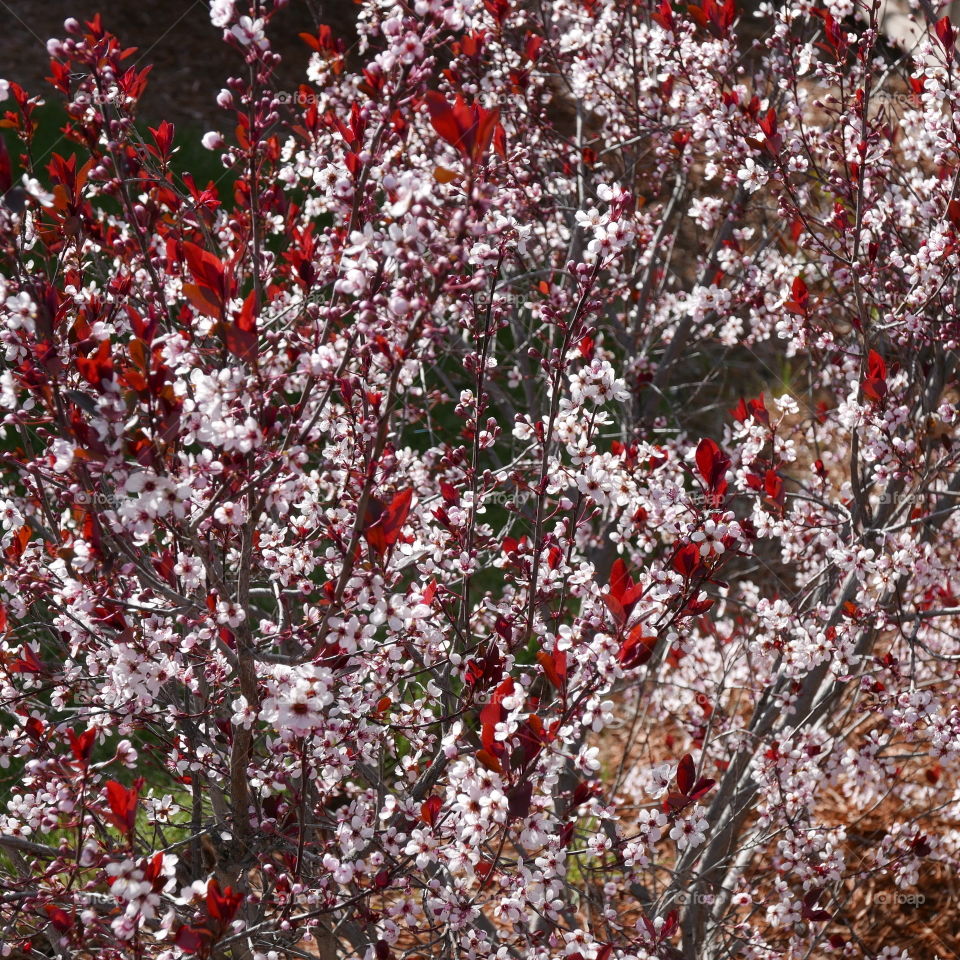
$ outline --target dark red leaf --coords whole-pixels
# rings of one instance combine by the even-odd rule
[[[0,136],[0,197],[10,189],[12,185],[12,171],[10,159],[5,140]]]
[[[460,497],[458,492],[452,484],[446,481],[440,481],[439,487],[441,495],[445,502],[452,505],[457,505],[460,501]]]
[[[862,382],[863,393],[870,399],[877,402],[883,399],[887,392],[887,386],[886,382],[887,370],[885,361],[876,351],[871,349],[868,355],[867,371]]]
[[[709,778],[702,778],[696,782],[694,787],[689,793],[689,798],[692,802],[698,800],[709,792],[715,786],[716,780]]]
[[[421,805],[421,818],[423,822],[431,826],[435,824],[443,802],[439,796],[431,796]]]
[[[131,834],[135,826],[140,787],[143,781],[138,781],[130,789],[115,781],[107,781],[106,788],[109,810],[105,815],[110,822],[125,834]]]
[[[488,702],[480,712],[481,732],[481,741],[484,749],[494,755],[503,753],[505,748],[503,742],[495,739],[495,726],[506,718],[506,712],[502,705],[503,699],[512,695],[514,691],[514,680],[510,677],[506,677],[498,686]]]
[[[689,794],[695,782],[695,767],[694,762],[690,754],[686,754],[679,763],[676,774],[676,782],[679,790],[685,795]]]
[[[649,661],[655,649],[658,637],[654,636],[645,636],[643,624],[639,624],[632,628],[627,639],[623,641],[618,652],[618,660],[625,669],[630,669],[643,665]]]
[[[64,910],[52,904],[45,904],[44,909],[52,925],[61,933],[67,933],[73,927],[74,919]]]
[[[375,522],[368,527],[365,533],[367,541],[380,557],[384,556],[387,552],[396,542],[409,513],[413,495],[412,488],[395,494],[391,502]]]
[[[43,665],[29,645],[23,644],[20,648],[20,654],[19,658],[11,663],[8,668],[11,673],[32,673],[39,674],[43,672]]]
[[[92,749],[96,736],[96,729],[89,729],[77,736],[71,728],[67,733],[68,740],[70,744],[72,752],[77,763],[85,769],[88,764]]]
[[[550,682],[557,690],[563,691],[566,686],[567,658],[563,651],[556,650],[551,653],[542,650],[537,652],[537,659]]]
[[[956,29],[952,26],[949,16],[944,16],[935,24],[935,31],[938,38],[945,51],[948,61],[953,59],[956,35]]]
[[[212,877],[208,882],[206,900],[207,910],[211,918],[218,921],[222,930],[232,921],[243,898],[242,894],[229,886],[222,890],[216,878]]]
[[[692,543],[688,543],[677,551],[673,559],[673,563],[674,569],[682,575],[685,579],[689,579],[701,564],[701,558],[699,549],[697,544]]]
[[[212,253],[189,241],[183,241],[182,246],[183,254],[189,268],[198,285],[211,291],[222,304],[227,292],[226,275],[223,263]]]
[[[183,924],[179,929],[173,942],[175,946],[185,953],[192,954],[201,953],[212,938],[207,930]]]
[[[532,781],[528,780],[517,787],[516,787],[508,793],[508,812],[511,819],[522,819],[528,815],[530,808],[533,790],[533,785]]]
[[[657,11],[651,14],[651,19],[665,30],[673,33],[674,27],[673,11],[669,0],[660,0]]]
[[[721,496],[726,489],[727,485],[725,478],[725,474],[730,462],[713,440],[705,437],[699,443],[696,453],[696,463],[701,476],[709,490]]]

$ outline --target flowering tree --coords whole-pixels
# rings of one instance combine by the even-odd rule
[[[921,908],[925,880],[955,880],[960,849],[954,801],[960,763],[957,376],[960,96],[952,26],[942,19],[912,56],[894,51],[879,32],[880,2],[764,5],[751,20],[727,0],[694,6],[601,0],[368,0],[358,6],[358,50],[319,27],[307,81],[295,92],[274,89],[270,2],[213,1],[210,19],[237,52],[238,73],[218,95],[224,130],[203,137],[225,166],[222,182],[203,185],[179,167],[174,128],[134,122],[147,71],[97,19],[50,43],[52,85],[67,104],[63,141],[45,158],[34,147],[36,97],[7,82],[4,124],[18,144],[0,158],[2,472],[0,913],[6,957],[603,959],[932,956],[908,926],[877,918],[883,901]]]

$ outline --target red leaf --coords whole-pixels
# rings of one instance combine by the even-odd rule
[[[182,244],[183,254],[196,283],[200,297],[199,302],[192,296],[187,284],[183,289],[199,309],[208,315],[216,317],[222,316],[223,309],[226,301],[232,293],[223,264],[216,256],[193,243],[185,240]]]
[[[503,125],[498,122],[494,128],[493,137],[493,144],[495,152],[503,159],[506,159],[507,149],[506,135]]]
[[[759,422],[768,425],[769,423],[769,413],[765,406],[763,392],[758,397],[749,401],[749,405],[752,416]]]
[[[237,328],[244,332],[255,332],[257,328],[256,307],[256,300],[255,291],[251,291],[245,299],[241,312],[236,321]]]
[[[868,376],[878,379],[885,379],[887,375],[887,369],[886,364],[882,357],[875,351],[871,349],[868,355]]]
[[[9,665],[9,671],[12,673],[32,673],[39,674],[43,672],[43,667],[41,662],[37,657],[33,650],[26,644],[22,644],[20,650],[20,657]]]
[[[602,598],[617,622],[621,627],[626,621],[642,593],[642,588],[633,581],[628,571],[626,564],[622,558],[618,557],[614,562],[611,568],[608,591]]]
[[[83,768],[87,767],[96,735],[96,729],[88,729],[82,734],[76,735],[71,728],[67,733],[72,752],[78,764]]]
[[[532,62],[538,58],[540,50],[544,42],[544,37],[527,32],[525,39],[523,55],[524,59]]]
[[[106,787],[107,797],[110,809],[105,816],[110,822],[125,834],[131,834],[135,826],[140,786],[142,785],[142,780],[138,780],[130,789],[115,781],[107,781]]]
[[[503,706],[503,699],[512,695],[514,690],[513,677],[507,677],[497,688],[486,705],[480,712],[480,741],[483,745],[484,751],[494,757],[501,757],[506,751],[506,747],[502,740],[496,740],[496,725],[506,719],[507,713]]]
[[[686,754],[679,763],[676,774],[676,780],[678,788],[684,795],[688,795],[695,782],[695,767],[694,762],[690,754]]]
[[[102,340],[94,356],[88,357],[78,357],[75,362],[79,372],[92,386],[99,387],[102,380],[108,380],[112,378],[114,369],[109,340]]]
[[[233,355],[246,362],[252,363],[256,361],[258,349],[257,324],[255,312],[255,294],[252,290],[245,300],[241,312],[237,318],[236,322],[225,326],[224,337],[227,348]]]
[[[806,316],[808,312],[809,294],[806,285],[801,276],[798,275],[793,281],[791,291],[792,295],[792,299],[785,304],[786,309],[791,313],[802,316]]]
[[[0,196],[6,193],[10,188],[12,184],[12,169],[8,151],[4,139],[0,137]]]
[[[497,152],[506,152],[497,108],[489,110],[477,104],[468,105],[459,94],[452,107],[444,96],[436,91],[428,91],[424,98],[430,115],[431,123],[439,136],[458,150],[464,158],[477,162],[481,161],[496,134],[498,138]]]
[[[29,735],[35,740],[39,740],[43,735],[46,728],[42,721],[34,716],[30,716],[25,721],[24,726]]]
[[[461,130],[453,110],[444,96],[436,91],[428,91],[425,95],[425,99],[430,115],[431,123],[439,136],[452,145],[457,145],[461,136]]]
[[[692,595],[685,605],[684,610],[690,615],[695,616],[704,613],[714,605],[716,598],[712,597],[705,597],[699,600],[694,597]]]
[[[365,534],[367,541],[380,557],[384,556],[396,542],[409,513],[413,495],[412,488],[397,493],[377,520],[366,529]]]
[[[33,529],[28,525],[24,525],[14,534],[11,543],[6,547],[5,554],[10,561],[14,563],[18,561],[22,556],[33,535]]]
[[[665,30],[672,33],[674,29],[673,11],[669,0],[661,0],[656,13],[651,14],[651,19]]]
[[[508,557],[512,554],[517,554],[521,547],[525,546],[527,540],[526,536],[521,537],[519,540],[508,536],[504,538],[502,545],[502,550]]]
[[[431,826],[435,824],[443,802],[439,796],[431,796],[421,805],[421,818],[423,822]]]
[[[218,921],[221,929],[225,928],[234,917],[243,898],[242,894],[229,886],[222,891],[217,880],[214,876],[208,881],[206,901],[207,909],[210,917]]]
[[[192,954],[200,953],[211,939],[209,932],[204,929],[183,925],[179,929],[173,942],[175,946],[185,953]]]
[[[713,778],[700,778],[689,795],[691,802],[698,800],[712,789],[716,782]]]
[[[618,626],[623,626],[626,621],[626,615],[623,606],[617,598],[608,593],[602,597],[604,602]]]
[[[828,920],[832,919],[832,914],[825,910],[821,909],[814,909],[817,899],[819,898],[820,892],[816,890],[811,890],[806,895],[802,903],[802,918],[809,921],[815,921]]]
[[[631,584],[631,580],[625,562],[622,558],[618,557],[614,562],[611,568],[609,583],[609,592],[620,600],[628,590]]]
[[[503,772],[502,764],[498,758],[485,749],[477,750],[476,758],[478,762],[487,769],[499,773]]]
[[[784,503],[785,490],[782,478],[773,470],[767,470],[764,477],[764,490],[766,495],[773,503],[782,508]]]
[[[955,228],[960,227],[960,200],[954,199],[949,202],[947,209],[947,213],[948,217]]]
[[[696,570],[701,565],[701,559],[699,549],[696,544],[689,543],[678,550],[673,559],[673,563],[674,569],[682,575],[685,579],[689,579]]]
[[[742,423],[752,416],[756,421],[766,425],[769,424],[769,413],[765,406],[763,394],[761,393],[758,398],[752,399],[748,401],[741,398],[736,407],[729,411],[738,422]]]
[[[45,904],[44,909],[52,925],[61,933],[66,933],[73,927],[74,919],[64,910],[52,904]]]
[[[557,649],[551,654],[542,650],[537,652],[537,659],[552,685],[558,690],[563,691],[566,686],[567,660],[566,653]]]
[[[169,156],[173,142],[174,134],[174,126],[167,121],[163,121],[158,128],[148,128],[155,142],[159,157],[163,159]]]
[[[160,877],[163,864],[163,853],[158,851],[147,863],[144,869],[144,875],[146,879],[152,882],[156,880]]]
[[[532,781],[528,780],[516,787],[508,793],[508,812],[511,819],[521,819],[525,817],[529,814],[533,790],[533,785]]]
[[[504,20],[510,10],[510,5],[509,0],[484,0],[484,5],[494,18],[501,27]]]
[[[875,351],[871,349],[868,355],[867,372],[862,382],[863,393],[870,399],[874,401],[880,401],[887,394],[887,386],[886,382],[887,370],[886,364],[882,357]]]
[[[709,490],[718,496],[722,496],[727,487],[725,476],[726,471],[730,464],[729,458],[724,455],[716,443],[707,437],[699,442],[696,453],[696,461],[698,469]]]
[[[184,283],[182,287],[183,292],[187,299],[200,314],[215,319],[220,319],[222,313],[223,301],[214,295],[211,289],[191,283]]]
[[[944,16],[935,24],[935,31],[937,36],[945,51],[948,60],[953,60],[956,30],[951,24],[949,16]]]
[[[155,569],[162,578],[173,587],[176,588],[176,577],[174,572],[175,566],[175,558],[171,550],[167,549],[158,556],[151,558]]]
[[[770,108],[765,116],[758,118],[758,124],[766,137],[770,137],[776,134],[777,128],[777,117],[774,109]]]
[[[446,481],[440,481],[439,487],[441,495],[445,502],[452,505],[457,505],[460,501],[460,497],[458,492],[450,482]]]
[[[515,688],[513,678],[508,677],[500,683],[487,703],[480,712],[481,732],[481,740],[484,750],[493,755],[502,755],[505,751],[505,746],[503,742],[496,739],[496,725],[504,720],[506,716],[506,712],[502,704],[503,699],[512,695]]]
[[[182,246],[183,255],[192,274],[199,284],[210,288],[220,294],[222,300],[225,289],[225,271],[223,263],[212,253],[189,241],[183,241]]]
[[[625,669],[631,669],[642,665],[649,661],[655,649],[658,638],[654,636],[644,636],[644,625],[639,624],[632,628],[627,639],[621,645],[618,655],[618,660]]]

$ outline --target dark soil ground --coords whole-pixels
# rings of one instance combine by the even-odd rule
[[[225,78],[244,69],[239,52],[222,42],[221,31],[210,24],[207,0],[0,0],[0,78],[18,82],[32,94],[54,94],[44,78],[49,72],[46,39],[65,36],[62,23],[68,16],[86,21],[99,12],[106,28],[116,34],[124,44],[139,48],[134,57],[141,65],[154,64],[146,93],[141,103],[140,118],[152,125],[166,119],[189,131],[219,127],[223,114],[214,102]],[[330,24],[335,36],[342,36],[349,46],[354,42],[353,19],[356,8],[352,0],[292,0],[275,18],[269,31],[273,49],[284,57],[277,75],[277,89],[294,90],[303,79],[310,52],[298,35],[300,31],[314,32],[318,23]]]

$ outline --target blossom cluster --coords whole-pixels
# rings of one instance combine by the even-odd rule
[[[49,42],[52,86],[67,108],[64,141],[42,162],[33,144],[40,97],[7,80],[0,87],[12,148],[0,147],[0,551],[0,924],[19,955],[177,960],[185,956],[627,960],[911,956],[907,945],[878,942],[864,890],[911,889],[960,865],[960,834],[938,812],[955,800],[960,761],[956,668],[960,622],[957,267],[960,262],[960,94],[950,22],[931,23],[916,57],[889,51],[876,3],[759,5],[757,27],[728,0],[673,6],[602,0],[362,0],[354,48],[319,25],[301,97],[278,93],[270,29],[281,0],[212,0],[206,25],[236,51],[238,69],[215,98],[224,122],[202,138],[225,172],[204,186],[178,165],[175,129],[136,120],[148,71],[98,17]]]

